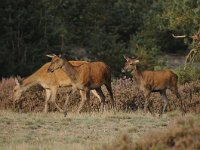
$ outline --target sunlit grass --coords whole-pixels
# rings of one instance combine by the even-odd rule
[[[132,113],[117,112],[115,115],[113,112],[97,113],[84,113],[80,114],[70,113],[65,117],[60,113],[50,113],[46,114],[38,113],[17,113],[10,111],[0,111],[0,145],[1,149],[68,149],[95,149],[99,148],[104,144],[110,143],[115,139],[122,134],[126,133],[136,142],[143,134],[153,130],[165,128],[168,124],[170,119],[166,114],[162,118],[154,117],[150,114],[145,114],[140,112]]]
[[[145,133],[140,139],[136,141],[131,138],[128,134],[122,134],[120,137],[116,138],[114,142],[110,144],[105,144],[102,148],[102,150],[155,150],[199,150],[200,148],[200,140],[199,142],[200,134],[200,118],[199,114],[186,114],[185,116],[181,116],[173,118],[163,130],[157,129],[159,130],[152,130],[149,132]]]

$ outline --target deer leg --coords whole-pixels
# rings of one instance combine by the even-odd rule
[[[182,98],[181,97],[178,91],[178,87],[177,86],[171,89],[171,91],[175,94],[178,99]]]
[[[51,101],[60,112],[64,112],[63,111],[56,103],[56,101],[57,89],[52,89]]]
[[[77,110],[77,113],[81,113],[80,112],[85,102],[85,92],[81,90],[80,89],[81,101]]]
[[[67,105],[69,101],[69,95],[65,101],[64,108],[64,117],[66,117],[67,113]]]
[[[144,105],[144,112],[146,113],[147,112],[148,102],[151,92],[148,90],[144,91],[145,102]]]
[[[160,94],[162,96],[163,104],[164,102],[163,108],[160,115],[161,116],[164,112],[168,103],[168,99],[166,95],[166,89],[165,91],[161,91]]]
[[[64,117],[66,117],[67,113],[67,105],[69,101],[69,100],[71,97],[71,95],[75,92],[73,91],[72,93],[72,89],[71,89],[65,101],[64,108]]]
[[[179,99],[181,103],[181,110],[184,112],[186,112],[186,108],[184,109],[183,107],[183,103],[180,95],[178,91],[178,87],[177,86],[174,88],[170,90],[176,95],[177,99]]]
[[[45,89],[46,92],[45,101],[44,113],[47,113],[48,111],[48,103],[51,96],[51,90],[49,89]]]
[[[91,91],[94,95],[95,96],[99,99],[100,103],[101,102],[101,98],[98,94],[96,90],[91,90]]]
[[[87,90],[86,93],[86,101],[88,106],[88,110],[90,114],[91,113],[90,100],[90,90]]]
[[[85,103],[86,99],[87,101],[86,90],[82,91],[83,90],[80,90],[81,98],[81,102],[78,108],[77,113],[81,113],[80,112],[82,108]]]
[[[112,89],[111,83],[107,83],[109,84],[105,84],[106,88],[108,91],[111,99],[111,103],[113,111],[115,112],[115,102],[113,94]]]
[[[96,91],[100,98],[100,112],[101,110],[102,114],[105,109],[105,97],[101,89],[102,88],[98,88],[97,90],[96,88]]]

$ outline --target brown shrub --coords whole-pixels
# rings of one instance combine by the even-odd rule
[[[147,135],[144,139],[139,142],[136,148],[143,150],[152,150],[157,148],[165,149],[184,150],[190,150],[188,149],[196,150],[200,149],[200,124],[195,123],[191,123],[194,122],[190,120],[188,121],[185,120],[178,123],[174,124],[165,131],[159,132],[152,134]]]
[[[5,79],[3,78],[0,83],[0,109],[7,109],[11,107],[12,105],[12,99],[13,91],[12,93],[13,89],[14,85],[15,85],[14,78]]]
[[[193,119],[188,119],[187,121],[187,117],[185,120],[180,120],[175,123],[176,124],[172,123],[170,127],[163,131],[156,131],[152,132],[141,138],[138,142],[134,143],[133,140],[126,135],[124,135],[115,142],[110,145],[106,145],[101,149],[106,150],[160,150],[164,149],[181,150],[199,150],[200,148],[200,126],[199,122],[195,121],[195,123]]]
[[[143,109],[144,102],[143,93],[137,88],[135,83],[130,79],[120,79],[113,81],[112,85],[115,99],[116,101],[116,106],[117,110],[126,111],[134,111],[138,109]],[[18,108],[19,111],[25,112],[36,111],[34,112],[42,111],[44,107],[44,103],[45,95],[44,90],[40,86],[36,86],[31,88],[22,95]],[[200,84],[200,80],[183,85],[179,85],[179,90],[181,97],[183,101],[184,107],[187,112],[200,112]],[[0,83],[0,109],[8,109],[13,108],[12,95],[12,91],[15,84],[12,77],[8,79],[3,79]],[[157,113],[159,112],[162,106],[162,101],[160,95],[157,93],[152,93],[149,102],[151,110]],[[180,109],[181,104],[179,100],[177,99],[175,95],[168,90],[167,95],[169,99],[169,103],[167,111],[171,111],[173,110]],[[79,92],[75,92],[71,97],[72,97],[68,104],[68,111],[75,111],[80,101],[80,96]],[[69,88],[59,88],[56,102],[62,107],[68,94]],[[99,107],[99,100],[91,94],[90,106],[92,111],[98,111]],[[109,111],[111,105],[110,104],[110,99],[108,93],[103,86],[103,90],[106,96],[106,107]],[[50,109],[54,111],[56,110],[54,106],[50,104]],[[82,111],[87,111],[87,105],[85,105]]]

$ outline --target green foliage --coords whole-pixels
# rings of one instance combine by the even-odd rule
[[[0,34],[1,32],[0,41],[1,46],[0,49],[0,76],[20,75],[25,76],[31,73],[49,60],[44,56],[48,53],[67,53],[70,59],[84,59],[93,61],[96,60],[104,61],[110,65],[115,75],[118,76],[122,65],[124,61],[122,57],[123,54],[132,55],[137,55],[143,59],[144,63],[151,65],[146,68],[153,69],[160,69],[165,66],[161,61],[158,56],[164,52],[183,52],[187,50],[192,41],[188,38],[185,41],[174,39],[170,33],[191,35],[199,30],[200,18],[200,6],[198,0],[174,0],[170,1],[164,0],[162,1],[148,0],[143,1],[139,0],[85,0],[39,0],[31,1],[21,0],[17,1],[13,0],[9,0],[5,2],[0,2]],[[80,49],[84,50],[84,55],[78,55]]]
[[[152,70],[161,70],[165,68],[166,66],[166,59],[164,57],[160,59],[159,52],[158,48],[155,47],[151,49],[146,49],[146,48],[142,46],[139,46],[134,49],[132,49],[130,50],[131,54],[141,60],[140,66],[141,70],[149,69]]]
[[[199,67],[189,66],[185,68],[187,69],[184,70],[184,67],[180,67],[175,70],[179,78],[179,83],[183,84],[184,83],[198,80],[199,78],[200,80],[200,69]]]
[[[199,4],[200,4],[198,0],[173,0],[172,2],[170,1],[166,2],[166,8],[163,14],[163,18],[167,18],[166,19],[168,22],[168,27],[169,29],[179,31],[177,32],[182,33],[191,34],[195,32],[199,29],[200,17],[200,9]]]
[[[76,55],[76,49],[84,49],[88,53],[84,57],[93,60],[99,60],[104,61],[110,65],[114,70],[114,72],[119,72],[120,68],[116,64],[122,64],[122,56],[127,48],[130,35],[135,33],[142,22],[142,18],[139,17],[146,8],[145,5],[151,1],[144,2],[127,0],[123,1],[119,0],[112,0],[108,1],[102,0],[69,0],[65,1],[61,0],[44,0],[40,1],[38,0],[31,2],[23,0],[18,1],[10,0],[5,2],[1,2],[0,12],[1,11],[1,40],[0,56],[4,59],[0,61],[0,65],[5,67],[0,67],[0,76],[7,76],[19,74],[23,76],[27,75],[47,61],[44,54],[51,53],[66,53],[75,56],[72,58],[85,59]]]
[[[195,59],[195,61],[200,62],[200,51],[196,54]]]

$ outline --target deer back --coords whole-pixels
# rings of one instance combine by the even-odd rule
[[[55,70],[55,71],[50,73],[48,72],[47,71],[50,65],[50,62],[49,62],[45,64],[42,67],[36,71],[34,75],[35,77],[35,79],[39,80],[39,83],[43,86],[49,88],[49,86],[71,86],[71,81],[65,72],[61,69]],[[75,66],[78,66],[84,63],[86,63],[86,61],[71,61],[69,62]]]
[[[177,75],[170,70],[165,70],[161,71],[143,71],[142,74],[142,82],[141,82],[144,86],[155,89],[159,89],[170,88],[171,86],[175,86],[177,83]]]
[[[81,84],[86,85],[91,84],[100,85],[104,83],[106,81],[111,81],[111,77],[110,68],[103,62],[88,62],[87,64],[81,65],[82,66],[76,68],[75,66],[75,68],[77,71],[79,75],[79,79],[78,79]]]

